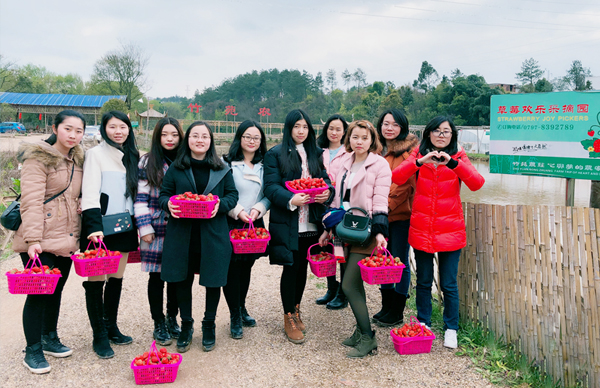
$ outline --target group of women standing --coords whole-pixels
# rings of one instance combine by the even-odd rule
[[[261,256],[268,255],[271,263],[282,266],[280,289],[285,335],[292,343],[304,343],[307,327],[299,311],[307,279],[307,250],[314,244],[326,245],[333,238],[338,256],[343,256],[340,281],[329,277],[327,294],[316,301],[330,309],[345,308],[349,302],[357,323],[353,334],[342,343],[351,348],[348,357],[363,357],[377,350],[377,342],[367,308],[365,293],[357,263],[376,249],[386,248],[406,265],[401,283],[381,286],[382,307],[372,320],[382,326],[401,324],[410,284],[409,245],[415,249],[417,285],[416,299],[419,321],[430,326],[434,252],[439,254],[440,287],[444,294],[445,345],[455,348],[458,323],[458,299],[456,276],[460,250],[467,243],[459,194],[461,182],[476,191],[484,182],[458,144],[456,128],[448,117],[435,118],[426,126],[420,146],[417,137],[409,132],[408,119],[396,108],[382,113],[376,128],[366,119],[348,123],[338,114],[328,119],[318,140],[308,114],[297,108],[286,116],[281,144],[267,151],[266,137],[259,123],[248,120],[240,124],[228,153],[221,159],[217,154],[210,124],[200,121],[192,123],[184,133],[176,119],[162,118],[155,127],[150,151],[140,158],[128,116],[115,111],[104,114],[100,128],[103,141],[84,155],[80,144],[86,124],[81,113],[63,110],[55,119],[52,136],[44,142],[22,145],[19,151],[22,168],[22,224],[15,237],[14,249],[22,255],[23,263],[37,255],[45,265],[59,268],[63,275],[53,295],[28,295],[23,312],[23,325],[27,342],[24,364],[34,373],[46,373],[51,369],[43,354],[64,358],[73,352],[58,339],[57,328],[61,294],[71,267],[70,254],[99,243],[124,255],[115,274],[90,277],[83,283],[89,320],[93,331],[93,349],[101,359],[114,356],[111,344],[124,345],[133,342],[131,337],[121,333],[116,322],[128,253],[140,248],[143,271],[149,272],[147,293],[154,326],[153,338],[160,344],[170,345],[175,337],[179,353],[189,350],[193,339],[192,288],[196,273],[206,290],[204,317],[202,321],[202,348],[207,352],[215,347],[215,320],[222,287],[229,308],[231,337],[237,339],[243,338],[243,328],[257,325],[246,308],[252,265]],[[329,208],[363,208],[372,220],[372,238],[367,246],[352,246],[341,242],[332,229],[326,230],[321,219]],[[264,227],[263,218],[269,209],[271,241],[265,254],[233,254],[228,232],[252,222],[255,227]],[[209,219],[182,218],[171,196],[187,192],[218,195],[218,201]],[[329,188],[312,200],[307,194],[294,194],[287,189],[284,182],[302,178],[323,178]],[[127,232],[103,236],[102,217],[126,212],[133,216],[134,228]],[[166,316],[163,311],[165,281],[167,291]],[[59,193],[55,200],[43,202]]]

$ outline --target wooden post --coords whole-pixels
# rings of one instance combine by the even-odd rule
[[[574,206],[574,199],[575,179],[573,178],[567,178],[566,181],[566,201],[565,206]]]

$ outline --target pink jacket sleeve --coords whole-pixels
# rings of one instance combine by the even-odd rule
[[[388,162],[383,158],[374,166],[377,170],[377,173],[374,185],[373,206],[373,213],[388,213],[388,199],[391,183],[392,174]]]

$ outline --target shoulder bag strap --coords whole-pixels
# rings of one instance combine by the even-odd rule
[[[60,192],[44,202],[45,205],[55,199],[66,191],[69,187],[72,181],[74,170],[74,163],[73,163],[71,176],[69,182],[69,184]]]

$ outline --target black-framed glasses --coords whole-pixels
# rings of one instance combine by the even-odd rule
[[[242,138],[243,139],[248,142],[259,142],[261,141],[261,137],[259,136],[252,137],[252,136],[247,135],[243,135]]]
[[[452,132],[453,131],[441,131],[438,129],[436,129],[431,131],[432,134],[439,137],[447,137],[451,136]]]

